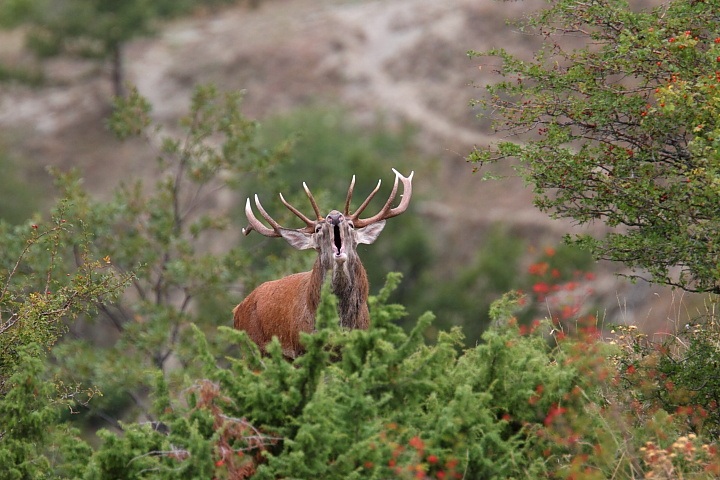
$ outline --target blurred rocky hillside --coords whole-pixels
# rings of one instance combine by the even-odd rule
[[[416,188],[424,200],[413,205],[413,214],[423,216],[441,252],[438,259],[446,267],[443,275],[452,276],[455,267],[469,262],[491,226],[501,221],[509,224],[508,235],[524,236],[536,248],[557,244],[572,225],[551,220],[532,206],[531,192],[518,180],[481,182],[464,159],[474,145],[483,145],[493,138],[488,124],[476,118],[476,113],[467,102],[483,93],[478,87],[492,80],[490,65],[480,69],[478,59],[467,58],[466,51],[501,46],[515,52],[529,52],[535,39],[512,30],[503,20],[541,6],[544,2],[496,2],[489,0],[267,0],[256,9],[240,7],[202,13],[167,25],[156,37],[137,40],[125,49],[128,79],[154,104],[153,116],[169,124],[185,111],[193,85],[211,82],[226,90],[246,89],[245,112],[258,120],[305,105],[341,103],[362,123],[375,122],[380,113],[390,124],[409,122],[417,126],[419,144],[427,155],[437,159],[436,168],[416,173]],[[101,196],[121,179],[150,173],[145,147],[139,143],[117,143],[102,124],[109,111],[111,88],[106,72],[98,71],[96,64],[63,58],[45,64],[48,83],[42,87],[0,86],[0,143],[23,163],[32,179],[42,185],[50,181],[43,168],[49,164],[65,168],[77,165],[84,170],[88,189]],[[607,322],[631,321],[656,331],[668,319],[676,319],[685,307],[679,294],[623,281],[612,275],[620,267],[602,264],[592,286],[600,296]],[[0,56],[10,62],[23,56],[21,32],[9,32],[0,37]],[[312,172],[298,172],[298,178],[312,179]]]

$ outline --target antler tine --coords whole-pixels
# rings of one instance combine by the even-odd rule
[[[310,219],[303,214],[301,212],[286,201],[281,192],[279,195],[282,202],[288,209],[306,223],[308,231],[314,231],[315,226],[317,222]]]
[[[268,228],[264,225],[255,217],[251,207],[249,196],[246,201],[245,212],[249,223],[248,227],[242,229],[242,234],[247,235],[253,230],[257,231],[259,234],[270,237],[279,237],[280,235],[276,230],[281,227],[265,212],[260,203],[257,195],[255,195],[255,202],[260,212],[267,221],[273,225],[274,229]]]
[[[318,207],[316,202],[309,188],[308,187],[305,182],[303,182],[303,186],[306,193],[309,199],[316,214],[317,218],[317,220],[322,220],[323,218]]]
[[[394,217],[403,213],[408,207],[412,194],[412,179],[414,171],[406,178],[394,168],[392,169],[396,176],[393,188],[387,201],[379,213],[366,219],[358,219],[357,216],[361,210],[365,207],[365,202],[361,207],[353,216],[352,218],[356,228],[360,228],[376,222]],[[402,182],[404,191],[400,202],[396,208],[390,208],[396,196],[398,188],[398,181]],[[375,193],[374,191],[371,196]]]
[[[345,217],[350,215],[349,211],[355,182],[355,175],[353,175],[349,189],[347,194],[344,212]]]
[[[359,216],[364,210],[373,198],[378,191],[381,185],[381,180],[380,178],[375,188],[369,195],[365,200],[352,215],[351,218],[353,222],[357,221]]]

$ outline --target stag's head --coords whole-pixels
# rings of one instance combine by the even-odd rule
[[[249,197],[247,200],[245,210],[250,225],[242,231],[246,235],[254,230],[263,235],[270,237],[282,237],[293,247],[300,250],[314,249],[318,252],[321,263],[325,268],[332,269],[357,260],[356,248],[358,244],[372,244],[378,237],[385,225],[385,220],[401,214],[407,209],[412,195],[412,183],[413,171],[408,178],[393,169],[396,176],[393,188],[389,197],[382,209],[376,214],[367,218],[359,217],[380,188],[381,181],[354,213],[350,214],[350,207],[355,180],[354,175],[348,191],[344,211],[332,210],[326,216],[322,215],[312,194],[304,182],[303,186],[313,208],[316,219],[312,220],[290,204],[280,195],[280,201],[306,224],[305,228],[291,229],[283,227],[270,216],[261,205],[257,195],[255,195],[255,203],[258,210],[272,228],[268,228],[254,216]],[[395,208],[391,207],[397,195],[399,180],[403,185],[404,191],[400,202]]]

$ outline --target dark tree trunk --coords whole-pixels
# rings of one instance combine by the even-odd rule
[[[125,97],[123,64],[122,51],[122,46],[118,43],[111,47],[112,77],[113,91],[114,95],[120,97]]]

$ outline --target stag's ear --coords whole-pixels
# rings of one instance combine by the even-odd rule
[[[300,250],[315,248],[315,242],[313,237],[311,234],[296,230],[290,229],[280,228],[279,232],[284,239],[294,248]]]
[[[360,244],[372,244],[378,237],[383,229],[385,225],[385,220],[381,220],[356,230],[357,238],[357,242]]]

